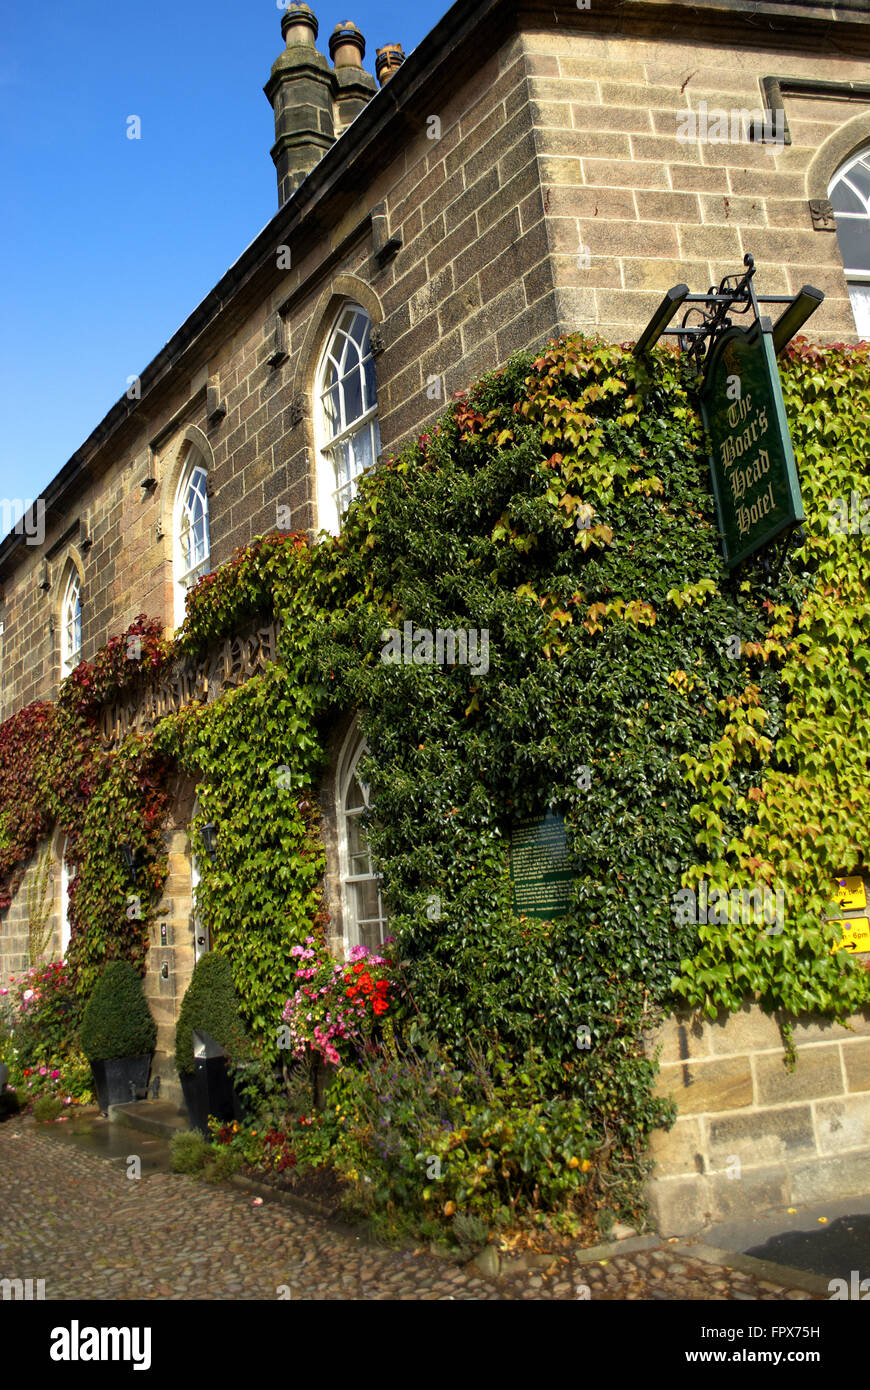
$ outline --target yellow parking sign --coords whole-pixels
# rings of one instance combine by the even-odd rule
[[[852,953],[866,952],[870,950],[870,920],[866,917],[857,917],[848,919],[831,919],[844,928],[844,935],[838,944],[832,948],[832,952],[844,949]]]
[[[865,908],[867,904],[866,889],[864,881],[860,876],[851,876],[837,879],[837,890],[834,896],[835,900],[844,910],[849,911]]]

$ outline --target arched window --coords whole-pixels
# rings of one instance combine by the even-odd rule
[[[207,473],[201,457],[195,450],[191,450],[187,464],[182,474],[176,496],[173,518],[175,599],[175,623],[177,627],[184,621],[186,593],[208,571],[210,564],[209,510],[207,491]]]
[[[319,454],[317,476],[319,522],[321,529],[337,534],[362,472],[374,464],[380,451],[375,372],[370,339],[372,322],[361,306],[351,303],[343,306],[330,333],[316,378],[318,409]]]
[[[63,596],[61,614],[61,677],[67,677],[80,663],[82,646],[82,615],[81,580],[75,567],[71,566]]]
[[[863,150],[852,156],[835,175],[829,187],[829,197],[835,213],[838,239],[857,331],[862,337],[870,337],[870,146],[866,146]]]
[[[61,887],[61,958],[66,959],[71,933],[71,927],[69,909],[69,890],[76,871],[74,866],[67,857],[67,843],[65,840],[61,856],[61,873],[60,877]]]
[[[348,737],[338,771],[337,801],[339,816],[339,840],[345,945],[347,949],[359,944],[375,951],[384,940],[386,921],[378,877],[374,871],[363,818],[370,805],[369,788],[358,776],[358,764],[367,747],[354,727]]]

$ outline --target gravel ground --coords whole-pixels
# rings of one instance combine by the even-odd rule
[[[578,1255],[558,1258],[546,1269],[509,1272],[496,1284],[473,1271],[421,1252],[384,1250],[333,1224],[270,1200],[255,1206],[253,1195],[236,1186],[218,1186],[164,1171],[147,1171],[139,1180],[127,1178],[123,1160],[110,1160],[81,1150],[28,1121],[13,1121],[0,1126],[0,1278],[44,1279],[46,1299],[125,1300],[246,1300],[286,1298],[297,1300],[581,1299],[602,1300],[808,1300],[811,1296],[691,1258],[690,1247],[669,1244],[588,1264]]]

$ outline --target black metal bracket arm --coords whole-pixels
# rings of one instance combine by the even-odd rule
[[[662,335],[676,337],[682,351],[692,359],[700,373],[716,341],[733,325],[732,316],[750,315],[747,327],[757,326],[757,331],[772,333],[775,353],[781,351],[823,301],[825,293],[807,284],[794,296],[757,296],[752,282],[756,269],[754,258],[748,252],[744,257],[745,273],[723,277],[718,287],[711,287],[706,294],[691,294],[685,284],[677,285],[668,291],[634,348],[634,356],[641,357],[649,351]],[[787,306],[775,321],[759,312],[759,305],[780,304]],[[666,327],[684,304],[688,305],[679,328]]]

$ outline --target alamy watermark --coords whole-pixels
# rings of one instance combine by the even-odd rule
[[[828,523],[828,531],[835,534],[870,535],[870,495],[864,496],[853,490],[848,497],[839,497],[828,500],[828,507],[831,514]]]
[[[45,1299],[45,1279],[11,1279],[5,1278],[0,1280],[0,1298],[5,1301],[31,1301],[36,1300],[41,1301]]]
[[[42,497],[36,499],[0,498],[0,535],[5,536],[14,530],[16,534],[24,536],[26,545],[41,545],[45,538],[45,503]]]
[[[676,138],[679,143],[746,143],[752,141],[770,143],[780,146],[784,145],[784,111],[781,107],[775,112],[768,108],[740,109],[708,108],[706,101],[700,101],[697,110],[676,111]]]
[[[676,925],[681,926],[693,924],[767,925],[767,935],[780,935],[784,927],[784,891],[781,887],[774,890],[767,886],[752,888],[735,888],[728,890],[709,886],[703,879],[698,886],[698,891],[688,888],[681,889],[674,894],[672,909]]]
[[[383,629],[381,635],[382,642],[381,659],[385,664],[407,664],[468,665],[476,675],[486,675],[489,669],[489,631],[474,629],[438,629],[415,628],[411,621],[405,621],[401,632],[396,628]]]

